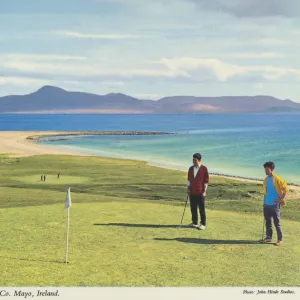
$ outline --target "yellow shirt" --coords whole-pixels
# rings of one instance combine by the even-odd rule
[[[283,194],[288,192],[289,190],[288,186],[285,180],[284,180],[280,177],[277,175],[273,173],[273,180],[275,188],[280,198]],[[267,179],[269,177],[266,177],[263,182],[264,195],[266,195],[267,191],[266,189],[266,185]],[[287,205],[286,204],[286,200],[285,200],[280,204],[283,206]]]

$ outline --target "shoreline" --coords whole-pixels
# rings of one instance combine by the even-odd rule
[[[166,135],[177,134],[173,132],[150,132],[130,131],[82,131],[78,132],[59,132],[43,134],[31,135],[25,139],[37,141],[45,137],[56,137],[60,136],[62,137],[69,136],[73,136],[94,135]]]
[[[87,156],[96,156],[86,153],[60,149],[53,147],[38,144],[37,142],[44,137],[70,136],[91,135],[152,135],[175,134],[170,132],[149,132],[127,131],[80,131],[76,132],[72,131],[68,132],[52,131],[0,131],[0,155],[3,153],[8,156],[13,157],[25,157],[37,155],[43,155],[47,154],[62,155]],[[216,173],[211,173],[209,175],[223,178],[235,180],[262,184],[263,180],[238,176]],[[185,170],[168,167],[157,164],[152,164],[146,161],[146,165],[185,172]],[[293,184],[289,184],[290,188],[294,190],[300,190],[300,185],[292,183]]]
[[[254,183],[258,183],[262,184],[263,180],[246,177],[231,175],[224,174],[218,173],[209,173],[209,176],[212,177],[218,177],[230,179],[234,180],[250,182]],[[163,168],[171,170],[179,171],[187,173],[186,172],[188,171],[178,168],[174,168],[163,166],[162,165],[149,163],[147,162],[146,164],[150,166],[156,167]],[[292,184],[292,186],[299,186],[296,184]],[[300,184],[299,187],[300,189]]]
[[[39,140],[45,137],[55,137],[90,135],[153,135],[176,134],[169,132],[149,132],[127,131],[58,131],[0,131],[0,154],[4,153],[9,156],[14,157],[24,157],[28,156],[49,154],[62,155],[92,156],[94,156],[90,154],[69,150],[60,149],[46,145],[42,145],[38,144]]]

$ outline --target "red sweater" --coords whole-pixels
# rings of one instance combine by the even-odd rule
[[[191,166],[188,171],[188,180],[190,183],[190,187],[189,187],[191,196],[192,195],[202,195],[204,191],[204,184],[208,184],[209,182],[209,176],[207,168],[203,165],[201,165],[200,168],[197,173],[196,177],[194,179],[194,166]]]

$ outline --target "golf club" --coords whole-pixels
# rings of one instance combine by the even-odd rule
[[[265,224],[265,220],[263,217],[263,222],[262,235],[261,240],[258,241],[259,243],[263,243],[264,239],[264,230]]]
[[[263,218],[263,223],[262,236],[261,240],[263,241],[264,237],[264,229],[265,225],[265,221]]]
[[[177,228],[181,228],[184,216],[187,204],[189,195],[187,195],[186,201],[183,213],[180,225],[178,226],[177,227]]]

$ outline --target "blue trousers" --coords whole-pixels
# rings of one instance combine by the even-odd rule
[[[200,195],[190,195],[190,207],[192,216],[192,220],[193,224],[197,225],[198,221],[198,210],[199,208],[200,216],[200,224],[206,226],[206,221],[205,202],[205,197],[204,197]]]
[[[282,241],[283,240],[282,227],[281,229],[280,218],[280,207],[276,206],[269,206],[265,205],[264,208],[264,216],[266,223],[266,236],[268,239],[272,239],[273,230],[272,227],[272,218],[274,222],[274,223],[277,233],[278,240]]]

